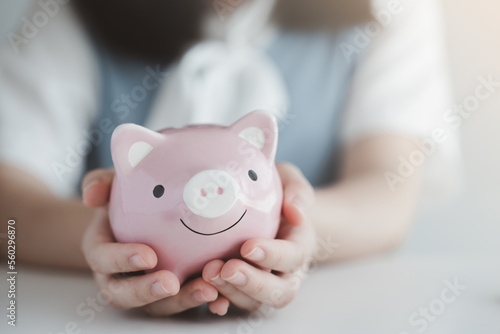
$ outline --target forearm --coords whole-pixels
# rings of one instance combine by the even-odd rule
[[[327,261],[342,260],[366,255],[390,249],[399,244],[404,238],[409,228],[419,198],[422,180],[422,168],[418,169],[411,177],[407,178],[394,189],[389,186],[384,177],[384,171],[395,171],[399,155],[405,155],[415,147],[412,141],[400,142],[396,145],[391,144],[393,139],[381,138],[357,149],[357,157],[349,157],[351,164],[347,166],[344,174],[339,182],[318,190],[317,188],[315,206],[309,211],[319,239],[329,238],[338,244],[337,248],[333,251]],[[391,152],[395,153],[380,159],[369,157],[370,153],[376,155],[375,147],[383,147],[387,149],[384,153]],[[329,244],[324,241],[323,245]]]
[[[33,176],[12,167],[0,166],[0,183],[2,187],[0,194],[0,214],[3,227],[1,233],[6,233],[6,224],[9,219],[16,219],[16,259],[18,263],[28,263],[71,268],[88,268],[80,249],[81,239],[85,230],[93,216],[93,210],[86,208],[79,199],[71,200],[62,200],[55,197],[46,186]],[[4,241],[2,255],[6,254]]]

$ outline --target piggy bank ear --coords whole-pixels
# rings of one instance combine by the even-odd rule
[[[243,117],[231,126],[231,130],[237,133],[239,137],[247,141],[252,145],[259,149],[269,161],[274,162],[277,148],[278,132],[278,126],[275,118],[271,113],[264,111],[254,111]]]
[[[161,134],[135,124],[124,124],[117,127],[112,134],[111,143],[111,152],[113,161],[117,174],[122,175],[126,175],[139,165],[142,160],[151,153],[156,145],[160,142],[163,137]]]

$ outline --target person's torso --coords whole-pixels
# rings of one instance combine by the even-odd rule
[[[339,46],[343,36],[334,37],[327,34],[303,34],[287,32],[281,32],[265,51],[275,65],[282,77],[289,97],[289,106],[286,116],[279,123],[280,128],[277,161],[287,161],[299,167],[314,187],[324,185],[334,180],[339,159],[339,128],[341,124],[342,112],[350,86],[354,65],[345,58]],[[150,79],[158,65],[126,61],[110,55],[101,50],[97,52],[100,64],[102,91],[99,115],[93,125],[98,128],[103,119],[114,127],[124,123],[133,123],[144,125],[151,111],[159,87]],[[111,131],[103,133],[104,139],[100,145],[94,147],[87,160],[87,170],[112,166],[110,147]],[[144,83],[146,76],[150,80]]]

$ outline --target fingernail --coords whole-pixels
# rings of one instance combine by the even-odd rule
[[[163,285],[159,280],[152,284],[151,291],[154,296],[161,297],[166,297],[171,294]]]
[[[137,254],[130,257],[129,262],[132,267],[139,269],[144,269],[149,267],[142,257],[139,255]]]
[[[219,286],[223,286],[227,285],[227,281],[226,283],[223,279],[221,279],[219,274],[215,277],[211,278],[211,282],[216,285]]]
[[[248,279],[247,278],[244,274],[238,271],[233,275],[230,277],[225,279],[225,281],[227,281],[232,284],[238,286],[242,286],[246,284]]]
[[[297,197],[293,199],[291,203],[297,208],[304,217],[305,210],[305,206],[306,207],[303,200],[299,197]]]
[[[197,290],[193,292],[193,299],[198,302],[206,302],[210,300],[205,296],[201,290]]]
[[[227,314],[228,310],[227,307],[225,310],[221,312],[219,310],[218,312],[214,312],[215,315],[221,316],[225,316]]]
[[[265,253],[263,249],[259,247],[255,247],[254,249],[244,256],[244,257],[253,261],[261,261],[265,259]]]
[[[85,193],[87,189],[88,189],[92,186],[98,183],[101,180],[98,178],[96,178],[89,181],[88,182],[82,190],[82,193]]]

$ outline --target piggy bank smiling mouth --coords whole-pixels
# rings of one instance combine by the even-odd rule
[[[212,233],[203,233],[195,230],[191,228],[181,219],[180,220],[183,225],[189,230],[197,234],[205,236],[211,236],[219,234],[227,231],[231,229],[241,222],[241,221],[247,212],[247,210],[245,210],[241,217],[233,224],[230,226],[220,231]]]

